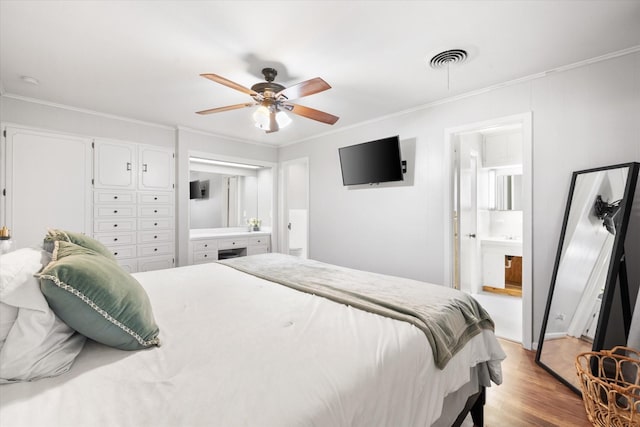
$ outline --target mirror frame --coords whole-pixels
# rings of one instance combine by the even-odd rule
[[[617,228],[605,282],[603,297],[592,347],[592,351],[602,350],[605,341],[608,322],[620,271],[620,267],[623,262],[624,248],[624,243],[634,197],[640,163],[633,162],[578,171],[573,172],[558,247],[542,325],[535,359],[536,363],[579,395],[581,395],[581,391],[573,384],[541,360],[541,355],[550,311],[563,249],[564,245],[566,230],[568,222],[577,179],[580,175],[609,170],[623,168],[629,169],[620,208],[620,226]]]

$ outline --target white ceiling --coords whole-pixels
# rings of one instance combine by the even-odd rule
[[[640,1],[280,1],[0,1],[0,89],[3,95],[25,97],[170,126],[180,126],[244,140],[277,145],[301,140],[462,94],[620,51],[640,47]],[[261,69],[270,65],[280,72],[275,81],[287,86],[315,77],[323,77],[333,88],[295,101],[300,104],[334,114],[341,118],[333,127],[294,115],[292,125],[276,133],[266,134],[251,125],[252,107],[200,117],[195,111],[251,101],[248,95],[200,77],[200,73],[215,73],[247,87],[262,80]],[[428,60],[439,51],[460,48],[470,52],[467,62],[437,71],[428,67]],[[36,77],[40,85],[25,83],[20,76]]]

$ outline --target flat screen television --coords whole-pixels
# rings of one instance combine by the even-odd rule
[[[355,145],[339,148],[339,153],[343,182],[345,186],[365,184],[370,184],[403,180],[403,168],[400,149],[399,136],[392,136]]]
[[[200,199],[204,198],[204,191],[202,191],[202,188],[201,183],[199,180],[195,180],[190,182],[190,199]]]

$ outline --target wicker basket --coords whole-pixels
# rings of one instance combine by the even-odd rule
[[[576,359],[577,374],[581,385],[583,400],[589,420],[594,426],[605,427],[640,427],[640,351],[624,347],[616,347],[611,350],[606,350],[579,354]]]

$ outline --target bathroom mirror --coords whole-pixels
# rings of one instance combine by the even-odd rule
[[[506,210],[522,210],[522,175],[497,175],[495,179],[495,210],[505,211]]]
[[[247,227],[249,218],[260,218],[263,227],[271,227],[272,182],[273,178],[271,168],[265,167],[242,167],[222,166],[202,161],[190,161],[190,181],[208,182],[207,198],[203,198],[190,200],[190,229]]]
[[[580,393],[575,366],[576,356],[581,353],[626,344],[631,315],[638,291],[638,284],[634,282],[629,288],[624,260],[624,243],[638,175],[638,163],[625,164],[574,172],[572,178],[549,294],[536,355],[536,362],[577,393]]]

